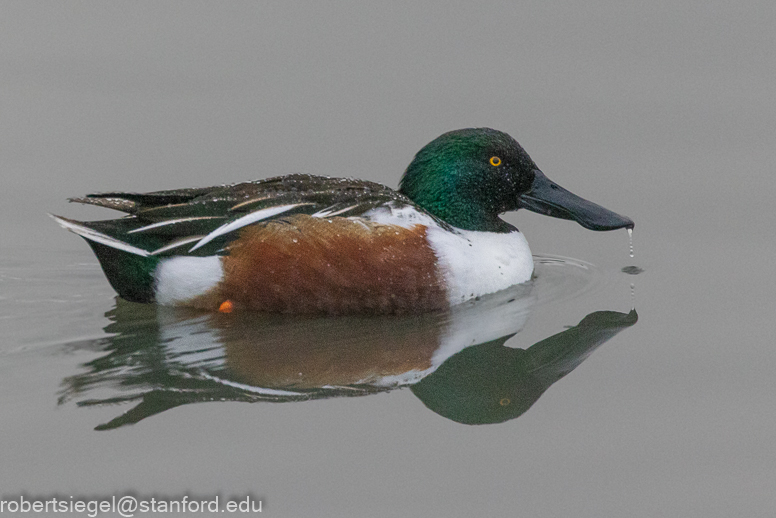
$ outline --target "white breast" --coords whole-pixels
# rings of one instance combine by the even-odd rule
[[[448,288],[448,299],[451,305],[455,305],[475,297],[505,289],[513,285],[529,281],[535,267],[527,241],[519,231],[507,233],[484,232],[460,230],[454,233],[435,227],[428,229],[427,237],[436,254]]]

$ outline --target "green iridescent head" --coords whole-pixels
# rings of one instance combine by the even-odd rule
[[[625,227],[633,227],[633,222],[571,193],[546,178],[523,148],[508,134],[488,128],[468,128],[445,133],[428,144],[417,153],[400,180],[400,191],[421,207],[455,227],[467,230],[499,232],[510,232],[516,229],[499,218],[499,214],[521,208],[563,219],[571,219],[592,230],[609,230]]]
[[[505,133],[487,128],[470,128],[448,132],[435,139],[418,152],[405,172],[400,184],[400,191],[425,209],[456,227],[469,230],[507,230],[506,225],[497,215],[517,208],[518,194],[529,189],[533,180],[536,165],[515,139]]]

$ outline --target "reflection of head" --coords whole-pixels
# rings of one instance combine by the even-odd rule
[[[430,409],[446,418],[465,424],[483,424],[503,422],[520,416],[538,399],[547,387],[524,368],[526,350],[504,347],[506,338],[466,349],[450,358],[435,372],[411,387],[412,392]]]
[[[433,373],[411,387],[412,391],[428,408],[449,419],[466,424],[485,424],[503,422],[521,416],[555,382],[573,370],[595,349],[623,329],[634,324],[638,318],[635,309],[628,314],[608,311],[593,312],[576,326],[539,342],[524,351],[503,346],[509,336],[460,351],[448,359]]]

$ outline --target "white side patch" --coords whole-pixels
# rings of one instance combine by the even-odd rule
[[[520,232],[503,233],[457,230],[456,234],[437,227],[428,227],[427,238],[439,261],[440,267],[448,288],[448,300],[451,305],[455,305],[475,297],[499,291],[513,285],[529,281],[534,269],[533,259],[527,242]]]
[[[137,255],[145,257],[151,255],[148,251],[135,247],[124,242],[102,233],[82,225],[75,221],[49,214],[60,226],[89,240],[120,250]]]
[[[217,237],[251,224],[287,211],[304,204],[290,204],[286,205],[272,207],[255,211],[234,221],[221,226],[209,234],[201,240],[193,247],[189,251],[193,251],[208,243]]]
[[[216,286],[223,279],[223,270],[220,256],[210,256],[208,257],[174,257],[167,259],[163,259],[157,267],[154,273],[156,284],[155,298],[158,303],[164,305],[184,304],[194,298],[205,294]]]

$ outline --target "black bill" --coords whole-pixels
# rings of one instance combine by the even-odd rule
[[[576,221],[585,228],[597,231],[605,231],[623,228],[634,228],[634,222],[630,219],[615,213],[596,204],[586,200],[564,189],[547,178],[539,169],[534,170],[535,177],[530,190],[519,196],[519,207],[549,216]]]

